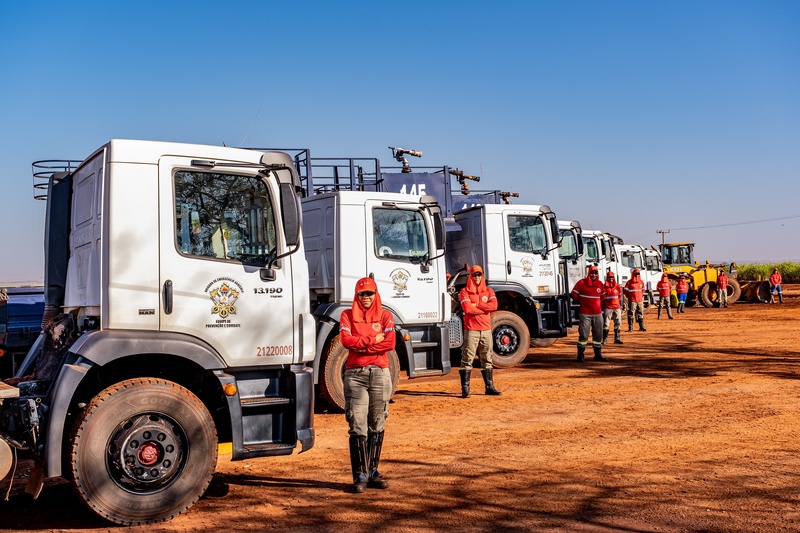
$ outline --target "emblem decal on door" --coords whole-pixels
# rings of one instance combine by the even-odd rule
[[[238,324],[234,325],[230,323],[229,317],[237,313],[236,304],[239,297],[243,292],[242,286],[235,280],[225,277],[214,279],[210,284],[208,284],[205,290],[212,301],[211,312],[212,315],[218,315],[221,320],[217,320],[217,323],[209,327],[238,327]]]
[[[390,278],[393,283],[393,290],[396,291],[396,295],[393,297],[409,297],[403,294],[407,289],[407,284],[410,277],[410,273],[407,270],[400,268],[393,270],[390,274]]]
[[[527,257],[526,257],[521,260],[521,265],[523,269],[522,277],[531,277],[534,264],[533,260]]]

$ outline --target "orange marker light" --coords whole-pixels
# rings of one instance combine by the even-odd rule
[[[235,384],[232,383],[228,383],[224,385],[224,393],[228,396],[232,396],[236,395],[237,391],[237,388]]]

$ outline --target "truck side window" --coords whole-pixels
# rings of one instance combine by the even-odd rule
[[[562,239],[561,242],[562,244],[559,253],[559,257],[566,259],[577,259],[577,246],[574,233],[569,230],[562,230],[560,231]]]
[[[377,257],[414,263],[419,263],[428,259],[429,250],[427,229],[422,215],[419,211],[410,210],[375,208],[373,212],[374,251]]]
[[[233,261],[262,266],[277,254],[277,242],[273,207],[266,186],[258,177],[249,176],[189,171],[177,171],[174,177],[176,230],[177,248],[181,254]]]
[[[584,244],[586,260],[590,262],[595,262],[599,261],[599,255],[597,245],[595,240],[590,238],[584,238]]]
[[[533,216],[508,215],[509,238],[511,249],[518,252],[544,254],[547,248],[546,232],[545,227],[541,218]]]

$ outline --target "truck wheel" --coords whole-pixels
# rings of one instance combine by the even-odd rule
[[[72,485],[81,501],[98,515],[114,523],[124,525],[146,524],[168,520],[187,510],[204,493],[212,478],[217,460],[217,436],[214,421],[205,406],[192,392],[173,382],[151,378],[139,378],[123,381],[105,389],[91,400],[74,424],[70,438],[70,462]]]
[[[320,364],[320,375],[318,379],[321,394],[331,407],[342,412],[345,410],[345,402],[343,376],[347,359],[348,351],[341,343],[340,336],[336,335],[332,338]],[[387,354],[392,382],[392,396],[397,388],[401,370],[398,356],[395,350],[391,350]]]
[[[707,308],[711,308],[718,305],[717,298],[717,293],[716,284],[712,282],[708,282],[703,285],[700,289],[699,294],[699,300],[702,305]]]
[[[552,346],[557,340],[557,338],[546,338],[530,339],[530,348],[546,348]]]
[[[507,311],[496,311],[491,313],[492,338],[493,342],[493,367],[504,368],[516,366],[525,359],[531,342],[528,329],[525,323],[518,315]]]

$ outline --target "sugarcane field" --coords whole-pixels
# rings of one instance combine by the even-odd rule
[[[575,332],[546,348],[532,348],[521,365],[496,371],[494,381],[502,396],[484,396],[476,369],[471,398],[462,399],[457,374],[426,380],[401,380],[389,409],[381,469],[391,488],[351,495],[345,416],[319,403],[315,414],[316,444],[313,450],[281,460],[266,458],[232,462],[221,448],[217,468],[208,490],[192,508],[168,522],[130,527],[129,531],[365,531],[507,531],[788,532],[800,529],[800,455],[797,446],[800,429],[800,348],[800,285],[784,285],[784,304],[737,303],[726,309],[695,306],[671,320],[650,311],[645,316],[646,332],[622,332],[623,345],[607,344],[604,362],[575,363]],[[6,499],[0,503],[0,531],[107,531],[110,525],[80,504],[68,482],[59,479],[46,483],[37,501],[24,491],[31,463],[19,463],[12,487],[6,479],[0,488]]]

